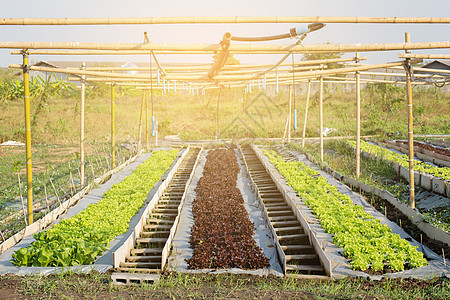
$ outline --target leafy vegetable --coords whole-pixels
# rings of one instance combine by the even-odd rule
[[[388,149],[372,144],[366,142],[361,139],[361,150],[375,155],[389,161],[394,162],[401,165],[406,168],[409,168],[409,159],[407,155],[401,154],[396,153]],[[450,180],[450,168],[444,167],[437,167],[421,161],[415,160],[414,163],[414,168],[415,170],[430,174],[434,176],[442,178],[445,180]],[[356,141],[347,141],[348,144],[356,148]]]
[[[17,250],[13,255],[12,263],[17,266],[62,266],[85,265],[93,263],[96,257],[109,247],[109,243],[114,237],[127,231],[131,219],[138,211],[145,201],[148,193],[155,184],[168,169],[178,154],[176,149],[168,151],[157,151],[131,174],[121,182],[112,186],[98,203],[89,205],[86,209],[69,219],[65,219],[50,229],[33,235],[36,240],[30,246]]]
[[[427,261],[417,249],[398,235],[391,232],[391,229],[369,214],[360,206],[354,204],[349,197],[340,193],[335,186],[330,184],[314,170],[299,161],[284,162],[283,158],[274,152],[265,151],[265,153],[290,185],[312,210],[319,220],[322,227],[328,232],[334,235],[333,240],[337,246],[344,248],[344,255],[351,259],[351,265],[353,269],[365,271],[370,268],[375,271],[382,271],[386,263],[391,270],[396,271],[404,270],[405,263],[409,261],[409,266],[413,268],[427,265]]]

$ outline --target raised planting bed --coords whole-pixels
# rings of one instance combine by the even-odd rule
[[[329,233],[333,235],[333,240],[336,245],[344,249],[344,255],[351,260],[350,264],[353,269],[364,271],[370,269],[377,272],[401,271],[407,268],[414,268],[427,265],[427,261],[419,251],[407,241],[392,232],[390,228],[383,224],[365,211],[361,206],[355,205],[349,197],[340,193],[335,186],[330,184],[314,170],[302,163],[297,161],[285,162],[282,157],[278,155],[273,151],[265,153],[289,184],[312,210],[318,219],[322,227]]]
[[[445,149],[441,148],[422,142],[414,141],[414,154],[418,159],[436,164],[436,165],[444,167],[450,167],[450,150]],[[409,153],[409,149],[408,142],[403,140],[399,140],[395,141],[385,141],[387,148],[391,148],[403,153],[407,155]]]
[[[98,203],[89,205],[86,209],[69,219],[65,219],[50,229],[34,235],[36,240],[30,246],[17,250],[13,255],[12,263],[18,266],[40,266],[38,267],[85,265],[93,263],[97,256],[107,249],[110,241],[115,237],[127,231],[131,219],[138,211],[145,201],[149,192],[171,165],[177,156],[178,150],[157,151],[130,175],[107,191]]]
[[[344,183],[353,190],[358,189],[360,193],[364,193],[371,198],[371,203],[377,210],[386,215],[388,219],[396,223],[417,240],[420,240],[435,253],[439,253],[444,249],[446,257],[450,255],[450,236],[447,230],[448,226],[448,222],[441,216],[441,220],[431,220],[429,215],[434,213],[422,213],[412,208],[388,191],[365,181],[361,181],[357,180],[351,176],[342,175],[330,168],[327,163],[319,163],[315,158],[306,153],[306,158],[318,166],[320,165],[322,170],[326,172],[338,180]]]
[[[234,151],[229,149],[209,150],[202,177],[198,181],[195,191],[196,195],[192,211],[194,218],[194,223],[191,229],[190,245],[193,249],[193,256],[187,260],[189,269],[206,269],[227,268],[258,269],[270,266],[269,261],[252,237],[255,230],[254,224],[250,220],[244,205],[244,201],[240,191],[236,185],[238,175],[240,171]]]
[[[434,145],[427,144],[422,142],[414,141],[414,147],[418,147],[425,150],[432,152],[434,152],[441,155],[448,156],[448,157],[450,161],[450,151],[449,149],[445,149],[433,146]],[[396,143],[400,143],[406,145],[408,145],[408,141],[398,140],[397,139]]]
[[[421,161],[415,160],[414,163],[414,169],[415,171],[414,178],[416,185],[419,185],[426,189],[445,196],[450,197],[450,168],[446,167],[437,167]],[[369,156],[372,155],[376,158],[385,160],[391,162],[398,175],[409,181],[409,160],[407,155],[396,153],[390,150],[377,145],[371,144],[361,140],[361,151]],[[348,141],[347,143],[353,147],[355,147],[356,143],[355,141]]]

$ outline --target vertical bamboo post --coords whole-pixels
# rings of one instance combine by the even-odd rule
[[[24,49],[22,53],[23,55],[23,68],[24,90],[24,99],[25,119],[26,141],[26,161],[27,183],[27,197],[28,219],[28,225],[31,225],[33,222],[33,204],[32,181],[32,177],[31,138],[31,129],[30,104],[29,81],[29,53],[27,49]]]
[[[294,53],[292,53],[292,86],[293,92],[292,90],[293,96],[292,95],[293,99],[294,119],[294,124],[293,129],[296,130],[297,130],[297,112],[296,105],[295,88],[295,76],[294,59]]]
[[[305,138],[307,121],[308,109],[310,97],[311,87],[311,79],[309,79],[308,82],[307,95],[305,109],[305,113],[303,126],[302,141],[302,147],[304,147],[305,142]]]
[[[275,69],[276,73],[276,89],[275,91],[278,96],[279,93],[279,80],[278,75],[277,68]]]
[[[320,146],[320,159],[322,163],[324,160],[324,151],[323,146],[324,142],[323,135],[323,76],[320,76],[319,97],[319,122]],[[321,64],[321,69],[323,69],[323,67]]]
[[[85,156],[84,150],[85,128],[85,90],[86,86],[85,79],[86,75],[81,75],[81,92],[80,115],[80,182],[81,188],[84,186],[85,182]],[[83,63],[82,61],[81,70],[85,70],[86,65],[84,61]]]
[[[146,129],[146,148],[148,151],[149,147],[149,123],[148,106],[148,91],[146,91],[147,95],[146,96],[145,105],[145,109]]]
[[[288,115],[288,123],[287,140],[288,144],[290,143],[291,139],[291,133],[292,115],[292,85],[289,85],[289,98]]]
[[[155,136],[155,121],[154,110],[153,91],[153,83],[152,64],[152,55],[150,55],[150,89],[151,107],[151,111],[152,129],[152,136]],[[147,145],[147,150],[149,150],[149,145]]]
[[[356,178],[359,179],[360,175],[360,120],[361,116],[360,107],[360,73],[358,70],[355,75],[356,79]],[[359,63],[359,53],[356,53],[355,57],[355,61],[358,65]]]
[[[406,63],[405,67],[406,69],[407,99],[408,121],[408,136],[409,158],[409,170],[410,192],[409,191],[410,199],[410,207],[415,208],[414,173],[414,152],[413,141],[414,143],[413,134],[413,114],[412,91],[412,84],[411,82],[412,70],[409,58],[406,58]],[[405,42],[410,44],[410,33],[406,31],[405,36]],[[408,49],[405,53],[409,53]]]
[[[144,89],[141,103],[140,116],[139,122],[138,135],[138,153],[140,150],[141,144],[142,128],[142,124],[144,108],[145,102],[146,92]]]
[[[111,158],[112,162],[111,169],[115,169],[115,86],[113,83],[111,86]]]

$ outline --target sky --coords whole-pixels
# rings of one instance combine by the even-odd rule
[[[0,18],[68,18],[91,17],[151,17],[174,16],[361,16],[384,17],[450,17],[450,0],[339,0],[306,1],[302,0],[228,0],[224,1],[210,0],[81,0],[74,1],[46,0],[19,1],[1,0]],[[118,43],[143,42],[143,32],[148,31],[151,42],[158,43],[218,43],[226,31],[236,36],[260,36],[285,33],[297,24],[184,24],[180,25],[132,25],[86,26],[0,26],[0,41],[45,41]],[[410,32],[412,42],[442,41],[450,41],[450,24],[328,24],[325,28],[310,34],[302,44],[339,43],[351,44],[364,43],[404,42],[404,32]],[[30,61],[48,60],[93,61],[148,61],[147,57],[137,56],[93,56],[89,57],[71,56],[31,56]],[[189,56],[171,55],[162,55],[158,58],[163,62],[212,62],[212,55],[193,55]],[[276,63],[282,55],[235,55],[243,63]],[[368,59],[367,63],[378,63],[398,60],[397,55],[398,51],[391,52],[363,53]],[[0,66],[4,67],[11,63],[21,63],[21,57],[9,55],[10,50],[0,49]],[[450,53],[448,49],[415,51],[413,53]],[[276,43],[291,44],[293,40],[283,40]],[[296,55],[296,60],[301,59],[301,55]]]

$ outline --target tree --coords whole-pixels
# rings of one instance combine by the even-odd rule
[[[304,54],[304,56],[302,60],[307,61],[312,60],[331,59],[335,59],[342,58],[343,53],[311,53],[307,54]],[[342,68],[344,64],[340,63],[327,63],[327,69],[331,69]],[[328,41],[326,44],[330,44]]]
[[[232,53],[229,53],[227,60],[225,64],[228,65],[240,65],[240,61],[234,57]]]

